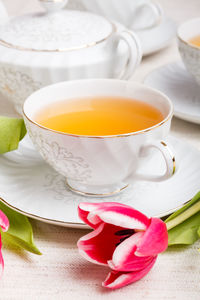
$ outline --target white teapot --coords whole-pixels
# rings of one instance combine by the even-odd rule
[[[103,17],[88,12],[68,10],[61,9],[66,4],[67,0],[39,0],[45,9],[43,12],[35,13],[12,18],[4,22],[0,27],[0,92],[13,102],[16,110],[20,113],[25,99],[34,91],[44,86],[61,81],[86,78],[118,78],[127,79],[131,77],[136,68],[139,64],[142,56],[140,45],[137,38],[133,32],[129,31],[120,24],[111,22]]]

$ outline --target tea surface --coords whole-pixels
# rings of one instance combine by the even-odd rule
[[[115,135],[134,132],[145,129],[154,125],[163,120],[163,115],[158,109],[141,101],[123,98],[112,97],[95,97],[93,98],[85,98],[64,100],[47,106],[38,112],[34,119],[37,123],[50,129],[66,133],[80,135],[98,135],[102,136],[109,135]]]
[[[200,35],[199,35],[197,36],[196,36],[189,40],[189,43],[195,46],[200,47]]]

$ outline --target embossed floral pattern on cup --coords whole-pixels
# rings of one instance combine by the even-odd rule
[[[66,178],[71,179],[78,181],[87,181],[91,176],[91,170],[88,164],[83,157],[77,156],[75,155],[69,150],[65,147],[60,146],[57,141],[53,140],[42,134],[42,131],[38,132],[30,126],[28,122],[26,122],[27,129],[31,138],[34,142],[37,149],[45,160],[56,169],[59,173],[63,174]]]

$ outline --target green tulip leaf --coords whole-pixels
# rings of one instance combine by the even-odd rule
[[[25,124],[24,123],[23,119],[14,118],[10,118],[2,116],[0,116],[0,154],[1,154],[14,150],[18,148],[19,141],[25,136],[26,132]]]
[[[185,211],[195,204],[199,202],[200,202],[200,192],[198,192],[191,200],[180,209],[175,212],[166,219],[165,222],[166,223],[173,219],[184,212]]]
[[[1,232],[2,238],[4,240],[10,243],[12,243],[26,250],[35,254],[41,255],[41,253],[38,249],[34,243],[33,238],[33,234],[32,227],[27,217],[13,210],[5,205],[4,203],[0,202],[0,208],[5,214],[8,217],[9,221],[9,228],[7,232]]]
[[[197,232],[199,236],[200,239],[200,226]]]
[[[192,244],[197,241],[200,237],[200,212],[197,213],[185,221],[176,226],[168,231],[168,244],[169,246],[177,244],[183,244],[187,245]]]
[[[182,244],[187,245],[192,244],[197,241],[200,237],[200,192],[199,192],[193,197],[194,198],[190,201],[180,209],[174,213],[168,218],[165,221],[168,231],[168,244],[169,246],[177,244]]]

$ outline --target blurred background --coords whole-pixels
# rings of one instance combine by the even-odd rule
[[[199,17],[200,9],[200,1],[198,0],[157,0],[153,2],[155,2],[160,4],[166,12],[171,17],[178,23],[182,22],[183,21],[188,18],[190,18]],[[26,13],[31,12],[37,9],[41,9],[39,2],[36,0],[2,0],[2,1],[5,5],[10,15],[18,15]],[[69,7],[73,7],[74,5],[74,0],[69,0]],[[105,0],[100,0],[103,1],[107,1]],[[178,9],[176,8],[179,7]]]

